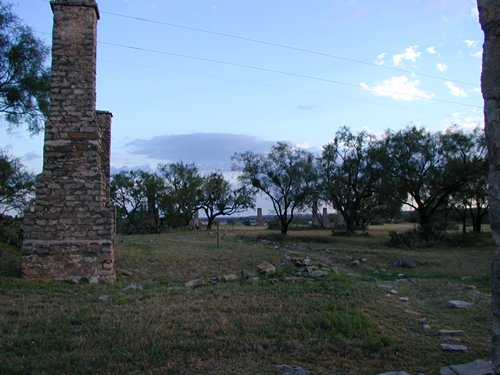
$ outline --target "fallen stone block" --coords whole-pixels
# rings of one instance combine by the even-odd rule
[[[444,343],[441,343],[440,345],[441,349],[445,351],[456,352],[467,352],[468,350],[468,348],[466,346],[462,345],[456,345]]]
[[[461,309],[465,309],[471,307],[473,304],[470,302],[468,302],[460,300],[449,300],[447,306],[451,308]]]
[[[464,364],[456,365],[452,365],[441,368],[440,375],[493,375],[494,373],[491,362],[480,359]]]
[[[206,282],[203,278],[199,278],[197,279],[191,280],[187,282],[184,284],[186,288],[194,288],[202,286],[206,284]]]

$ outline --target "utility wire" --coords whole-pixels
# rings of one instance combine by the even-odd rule
[[[287,72],[279,70],[244,64],[235,63],[231,62],[183,54],[159,50],[108,42],[99,41],[100,44],[123,48],[139,51],[147,52],[178,57],[183,58],[217,64],[266,72],[283,75],[312,80],[324,82],[353,87],[360,88],[358,84],[351,83],[319,77],[295,73]],[[434,98],[421,95],[410,94],[388,90],[383,90],[384,92],[424,99],[445,103],[458,105],[475,108],[483,108],[479,106],[457,102]]]
[[[172,27],[182,29],[234,39],[285,49],[291,50],[303,53],[311,54],[364,65],[405,73],[413,74],[425,77],[444,81],[448,81],[473,86],[477,86],[477,84],[458,80],[445,78],[429,74],[416,72],[409,70],[377,64],[369,62],[313,50],[282,44],[251,38],[220,32],[193,27],[145,18],[104,11],[101,11],[101,13],[123,18],[130,19]]]

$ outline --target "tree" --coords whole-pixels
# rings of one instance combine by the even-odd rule
[[[436,214],[447,206],[451,194],[456,191],[467,181],[471,178],[470,171],[464,167],[455,156],[457,144],[461,138],[452,132],[446,134],[438,133],[431,133],[422,128],[411,126],[397,132],[387,131],[381,145],[386,149],[382,164],[390,174],[394,184],[397,188],[399,193],[394,195],[400,202],[413,208],[418,213],[420,230],[427,241],[436,229]]]
[[[203,198],[200,204],[200,208],[203,209],[208,220],[207,226],[207,230],[210,230],[214,221],[218,216],[225,215],[230,215],[255,207],[255,191],[245,186],[237,188],[232,188],[230,183],[224,177],[221,172],[214,172],[204,176],[202,186],[202,192]]]
[[[188,226],[190,221],[197,210],[201,207],[200,205],[203,199],[202,191],[203,179],[196,165],[192,164],[186,164],[181,162],[164,165],[159,165],[159,172],[165,181],[165,193],[162,197],[160,203],[160,207],[166,217],[168,226]]]
[[[141,210],[144,211],[146,206],[146,176],[145,172],[138,170],[131,170],[129,171],[122,171],[111,176],[110,190],[111,200],[117,208],[118,214],[118,218],[126,218],[127,224],[131,226],[138,225],[140,220],[136,220],[136,216]]]
[[[320,171],[323,195],[342,216],[345,222],[347,231],[353,232],[357,229],[365,229],[374,217],[385,211],[399,210],[400,204],[394,204],[394,200],[389,198],[393,196],[389,191],[391,185],[387,183],[386,174],[379,162],[380,146],[373,136],[364,131],[353,134],[348,127],[342,127],[336,134],[333,142],[324,146],[320,163]],[[384,198],[380,196],[383,192]]]
[[[314,165],[314,156],[309,152],[294,147],[284,142],[278,142],[267,155],[254,153],[250,151],[242,153],[236,153],[233,157],[233,169],[240,172],[239,177],[240,181],[259,190],[270,199],[279,221],[282,234],[287,234],[289,224],[293,221],[295,210],[302,208],[310,196],[314,185],[318,181]]]
[[[485,139],[484,130],[478,127],[471,132],[460,131],[458,128],[454,127],[446,133],[450,139],[444,138],[445,142],[450,142],[450,162],[455,163],[455,167],[458,173],[467,173],[469,176],[459,189],[451,194],[450,205],[462,219],[462,232],[466,233],[467,218],[470,217],[472,223],[473,231],[477,233],[481,232],[482,221],[488,212],[488,168],[486,143]]]
[[[7,213],[8,214],[12,213],[21,214],[27,208],[29,201],[33,198],[35,179],[34,175],[25,171],[24,167],[18,159],[9,156],[4,152],[0,152],[0,218]]]
[[[12,11],[12,6],[0,0],[0,113],[9,127],[17,126],[26,122],[30,133],[37,133],[43,129],[43,124],[49,112],[50,77],[48,69],[43,67],[49,50],[39,39],[34,36],[33,32],[29,27],[22,25],[20,20]]]

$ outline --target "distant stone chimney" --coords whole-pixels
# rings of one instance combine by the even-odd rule
[[[49,279],[62,280],[82,278],[111,281],[115,279],[114,260],[115,218],[109,195],[111,122],[112,116],[110,112],[96,111],[96,29],[99,13],[95,0],[53,0],[50,4],[54,14],[51,81],[51,108],[45,131],[43,172],[37,177],[35,205],[26,212],[24,223],[24,239],[22,247],[22,272],[24,277],[30,279]]]

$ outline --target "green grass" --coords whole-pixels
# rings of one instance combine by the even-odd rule
[[[32,282],[19,279],[20,257],[17,249],[0,244],[0,373],[16,374],[35,373],[58,374],[100,373],[205,374],[277,374],[276,365],[284,363],[303,367],[315,374],[373,374],[396,369],[411,372],[438,373],[441,366],[489,357],[489,266],[493,253],[493,244],[487,243],[476,247],[421,249],[396,249],[383,246],[389,229],[381,225],[368,236],[332,237],[329,231],[294,231],[285,239],[275,232],[253,229],[227,227],[217,249],[215,235],[207,232],[173,232],[159,235],[118,237],[116,249],[117,282],[96,284],[60,282]],[[185,281],[200,277],[210,278],[247,269],[252,272],[263,259],[277,265],[282,261],[284,250],[295,251],[322,262],[328,271],[327,277],[316,279],[298,276],[294,267],[283,267],[273,276],[251,283],[245,280],[212,284],[194,289],[184,288]],[[465,330],[463,343],[470,348],[467,354],[442,353],[438,348],[440,340],[435,331],[444,328]],[[458,311],[447,308],[445,303],[452,299],[464,299],[475,303],[471,309]],[[414,269],[393,268],[391,264],[394,258],[413,258],[420,264]],[[410,297],[409,303],[386,295],[381,283],[389,283],[402,295]],[[122,289],[131,283],[140,283],[144,289],[123,293]],[[425,316],[432,330],[424,331],[417,320]],[[109,302],[98,301],[101,295],[112,296]],[[352,264],[355,259],[366,259],[357,266]],[[420,315],[407,314],[405,310],[414,311]],[[404,273],[406,277],[399,281],[399,273]]]

